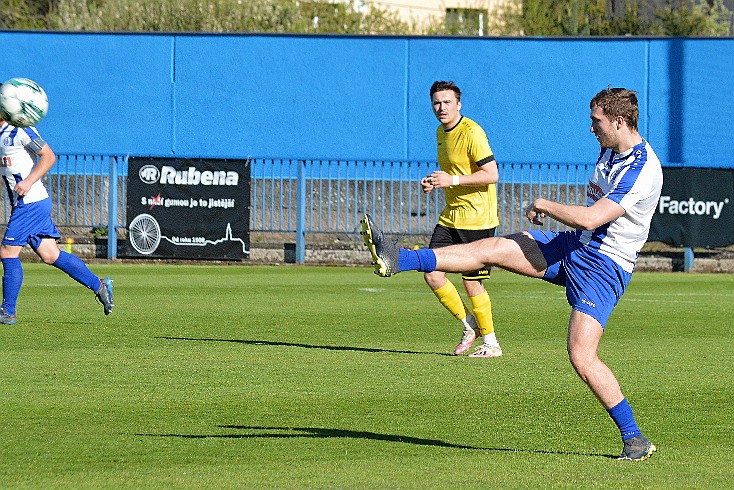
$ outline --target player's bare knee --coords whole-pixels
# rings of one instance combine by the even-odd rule
[[[573,368],[579,377],[586,383],[589,377],[590,370],[592,363],[586,356],[582,356],[569,351],[569,359]]]
[[[3,245],[0,248],[0,258],[7,259],[19,257],[20,253],[20,247],[14,247]]]
[[[44,263],[48,265],[52,265],[55,263],[56,259],[49,256],[39,256]]]
[[[447,279],[444,273],[436,271],[432,272],[424,273],[424,279],[427,284],[432,290],[436,290],[444,285]]]
[[[584,366],[580,366],[574,365],[574,367],[575,371],[578,376],[584,383],[588,384],[590,378],[589,376],[589,372]]]
[[[34,251],[38,256],[45,264],[52,265],[55,263],[59,256],[59,252],[58,249],[51,248],[47,247],[42,247]]]
[[[481,279],[477,280],[468,280],[464,279],[463,282],[464,287],[470,297],[476,296],[485,292],[486,290]]]

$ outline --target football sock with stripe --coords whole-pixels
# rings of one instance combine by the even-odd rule
[[[432,249],[425,249],[411,250],[402,248],[399,250],[398,267],[400,271],[414,270],[424,272],[433,272],[436,267],[436,258]]]
[[[60,251],[60,255],[52,265],[61,270],[67,274],[76,281],[90,289],[96,293],[99,289],[101,283],[100,278],[93,273],[82,260],[75,256],[64,251]]]
[[[625,397],[622,401],[613,407],[607,410],[609,414],[619,429],[623,441],[642,434],[635,421],[631,407]]]
[[[445,284],[439,288],[433,291],[434,295],[438,298],[439,301],[456,319],[461,320],[465,319],[467,315],[467,310],[455,286],[451,281],[447,280]]]
[[[1,258],[3,269],[2,287],[3,295],[2,307],[8,314],[13,315],[16,313],[16,308],[18,296],[23,282],[24,274],[21,262],[19,258]]]

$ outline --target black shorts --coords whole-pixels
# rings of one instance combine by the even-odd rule
[[[434,249],[457,244],[468,243],[495,236],[497,228],[477,230],[456,229],[437,224],[433,232],[429,245],[429,249]],[[462,274],[462,278],[466,280],[481,280],[490,278],[490,269],[487,268]]]

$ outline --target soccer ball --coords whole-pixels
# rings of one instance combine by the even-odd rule
[[[48,108],[48,99],[44,90],[35,82],[29,79],[23,78],[12,78],[0,85],[0,117],[12,125],[18,127],[25,127],[34,126],[40,122],[46,115]]]

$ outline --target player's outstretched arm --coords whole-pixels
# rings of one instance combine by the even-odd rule
[[[577,229],[588,230],[593,230],[606,223],[624,214],[625,210],[622,206],[607,198],[601,198],[591,206],[567,205],[540,198],[529,205],[525,213],[528,220],[534,224],[542,225],[545,217],[550,217],[566,225]]]

